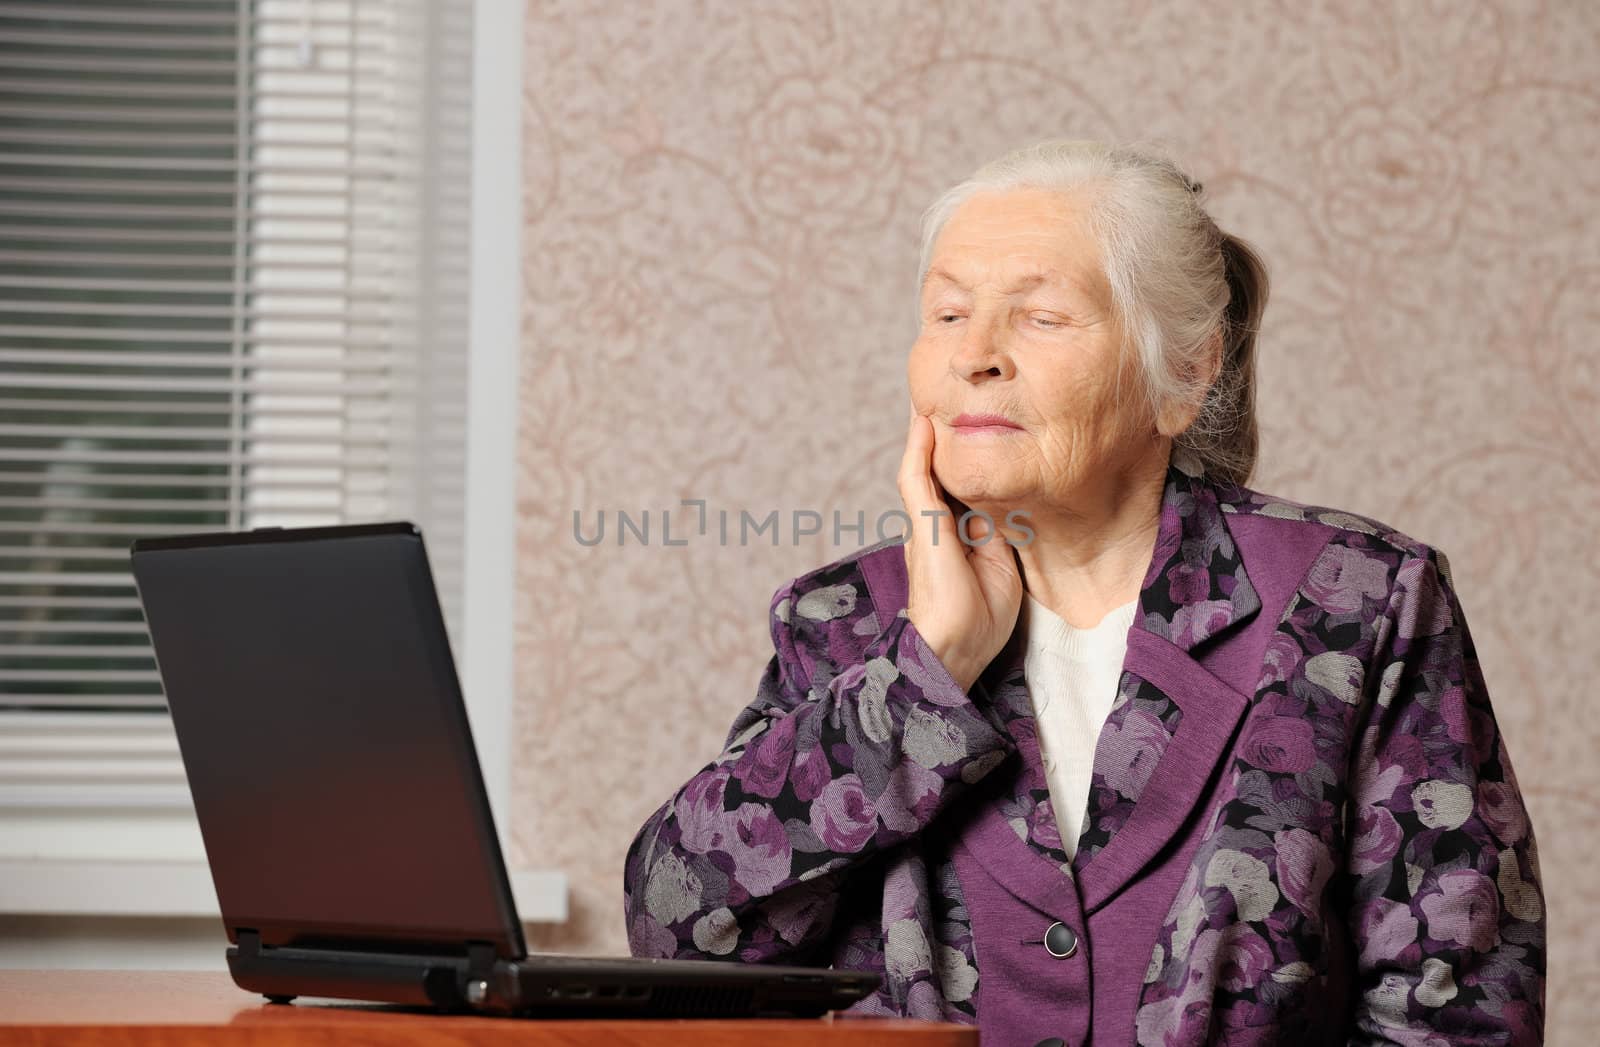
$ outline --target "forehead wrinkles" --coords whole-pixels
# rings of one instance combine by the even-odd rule
[[[1100,303],[1107,297],[1108,288],[1102,275],[1096,269],[1087,274],[1077,273],[1060,263],[1048,265],[1039,262],[1010,260],[997,264],[978,267],[951,260],[936,260],[930,267],[923,289],[925,293],[939,293],[953,288],[968,293],[976,289],[994,287],[1002,294],[1014,294],[1042,287],[1059,290]]]
[[[1110,291],[1099,265],[1099,248],[1076,212],[1058,207],[1042,210],[1036,207],[1005,210],[990,206],[971,211],[963,207],[940,234],[922,289],[954,287],[969,290],[985,285],[996,285],[1006,293],[1041,285],[1063,288],[1102,303]]]
[[[1012,265],[973,270],[970,266],[956,265],[946,267],[937,263],[929,269],[926,286],[942,288],[953,287],[963,290],[970,290],[995,284],[1002,293],[1014,293],[1040,286],[1080,289],[1079,283],[1056,267],[1040,265]],[[976,278],[969,277],[968,272],[977,272]]]

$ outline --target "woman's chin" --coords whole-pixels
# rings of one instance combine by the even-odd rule
[[[970,509],[981,510],[996,518],[1003,515],[1007,508],[1019,504],[1026,494],[1019,484],[1008,482],[1008,478],[1001,476],[967,476],[952,485],[946,485],[941,480],[941,487],[953,502],[955,511],[960,512]]]

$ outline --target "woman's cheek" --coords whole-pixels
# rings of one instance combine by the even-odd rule
[[[928,379],[929,372],[924,353],[914,349],[907,367],[908,384],[913,404],[918,413],[927,413],[931,406],[931,384]]]
[[[950,356],[953,349],[947,338],[943,338],[936,332],[924,331],[919,335],[909,351],[907,359],[908,372],[914,384],[919,383],[928,388],[948,369]]]

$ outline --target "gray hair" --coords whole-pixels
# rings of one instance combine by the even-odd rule
[[[1259,438],[1255,410],[1254,346],[1269,287],[1265,265],[1250,244],[1220,230],[1200,202],[1204,188],[1157,148],[1146,144],[1111,145],[1095,141],[1060,139],[1039,142],[1006,153],[942,194],[923,214],[918,282],[926,276],[937,236],[961,204],[976,193],[1031,188],[1064,191],[1089,188],[1087,221],[1098,241],[1114,305],[1135,352],[1146,404],[1153,418],[1168,404],[1199,405],[1194,422],[1176,438],[1177,447],[1191,453],[1209,476],[1241,485],[1247,482],[1256,464]],[[1213,382],[1207,365],[1215,338],[1221,337],[1221,369]]]

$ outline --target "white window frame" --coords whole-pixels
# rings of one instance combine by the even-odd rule
[[[514,679],[515,500],[518,372],[521,349],[522,112],[523,7],[519,0],[475,0],[473,18],[472,147],[465,534],[461,644],[457,660],[470,722],[503,853],[507,855]],[[0,803],[0,915],[215,917],[218,911],[192,806],[185,801],[147,808]],[[36,740],[128,752],[135,758],[177,758],[175,742],[165,721],[108,714],[105,728],[58,730],[60,714],[35,714],[21,733]],[[513,869],[513,891],[524,922],[562,922],[567,917],[567,884],[559,870]]]

